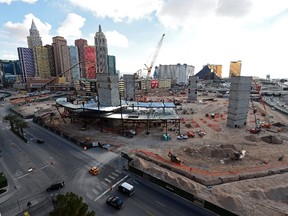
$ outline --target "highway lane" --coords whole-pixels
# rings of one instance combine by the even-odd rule
[[[199,214],[199,208],[173,194],[161,191],[143,183],[139,179],[136,184],[136,191],[135,196],[129,198],[124,196],[117,191],[117,183],[125,179],[131,181],[129,174],[122,170],[122,164],[127,162],[118,155],[112,152],[97,148],[91,149],[85,151],[78,146],[39,126],[29,121],[30,127],[26,129],[26,136],[33,139],[35,137],[44,139],[46,143],[40,144],[32,140],[25,144],[24,142],[7,130],[7,126],[4,133],[11,139],[5,144],[6,148],[4,154],[6,169],[11,170],[11,179],[15,181],[17,189],[13,189],[17,192],[10,200],[0,204],[0,208],[4,215],[14,215],[20,211],[24,210],[28,201],[31,201],[37,210],[37,204],[44,203],[47,207],[51,201],[51,196],[59,193],[63,194],[71,191],[83,197],[84,201],[88,204],[90,209],[95,211],[98,215],[107,215],[111,214],[122,215],[194,215],[210,215],[208,214]],[[106,197],[111,193],[115,193],[123,197],[125,204],[124,208],[118,211],[109,206],[105,203]],[[66,184],[62,190],[48,193],[45,190],[51,183],[58,180],[64,180]],[[88,168],[94,165],[98,165],[102,168],[99,176],[93,176],[88,172]],[[28,173],[27,169],[29,166],[33,167],[33,171]],[[15,158],[15,154],[22,154],[22,157]],[[10,163],[7,158],[13,158]],[[37,215],[42,211],[38,209]],[[15,170],[21,170],[21,174]],[[111,186],[115,187],[110,191]],[[17,153],[18,150],[22,153]]]

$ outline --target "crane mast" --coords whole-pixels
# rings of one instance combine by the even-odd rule
[[[146,79],[147,80],[150,75],[155,62],[158,56],[160,49],[162,45],[165,34],[163,34],[160,40],[157,45],[151,61],[150,66],[148,66],[145,64],[144,64],[147,70],[147,74]]]

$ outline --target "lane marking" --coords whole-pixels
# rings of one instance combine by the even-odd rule
[[[109,185],[102,181],[100,182],[106,186],[107,186]]]
[[[39,168],[40,170],[45,168],[51,165],[46,164],[48,165],[45,165]]]
[[[114,170],[120,174],[122,173],[122,172],[118,170]]]
[[[106,194],[106,193],[110,191],[110,188],[108,189],[101,194],[101,195],[94,199],[94,201],[96,201]],[[129,176],[127,175],[121,179],[113,185],[112,184],[112,188],[119,184],[119,183],[124,180]]]
[[[113,172],[112,171],[112,175],[116,176],[117,178],[119,175]]]
[[[111,180],[110,180],[106,178],[105,177],[105,181],[108,181],[106,182],[111,183]]]
[[[27,173],[23,175],[16,178],[18,179],[22,178],[30,174],[31,173]]]
[[[112,176],[113,175],[108,175],[108,177],[114,180],[116,178]]]
[[[90,199],[92,200],[93,199],[93,195],[91,195],[88,193],[86,193],[86,196]]]
[[[165,207],[165,205],[157,201],[155,201],[156,203],[164,207]]]
[[[97,185],[96,184],[96,188],[100,189],[98,190],[103,190],[103,188],[101,186]]]
[[[97,196],[100,192],[93,188],[92,190]],[[92,199],[92,198],[91,197],[91,199]]]

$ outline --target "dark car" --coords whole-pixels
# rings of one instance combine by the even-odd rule
[[[65,185],[64,181],[60,181],[56,183],[50,185],[46,190],[48,192],[55,190],[59,190],[63,188]]]
[[[42,139],[37,139],[37,143],[44,143],[44,140]]]
[[[112,206],[117,209],[121,209],[124,205],[123,199],[122,201],[120,198],[120,197],[114,195],[110,195],[107,199],[106,202],[107,204]]]

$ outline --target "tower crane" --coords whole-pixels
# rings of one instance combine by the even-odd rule
[[[158,56],[160,49],[162,45],[165,34],[164,33],[161,37],[161,38],[157,45],[152,58],[151,62],[149,66],[146,64],[144,64],[147,70],[147,74],[146,78],[147,80],[150,75],[155,62]]]
[[[158,43],[152,57],[151,62],[149,66],[146,64],[144,64],[146,68],[144,69],[147,69],[147,73],[145,81],[146,81],[146,91],[147,89],[147,81],[150,75],[155,62],[158,56],[160,49],[162,45],[165,34],[164,33],[161,37],[161,38]]]

